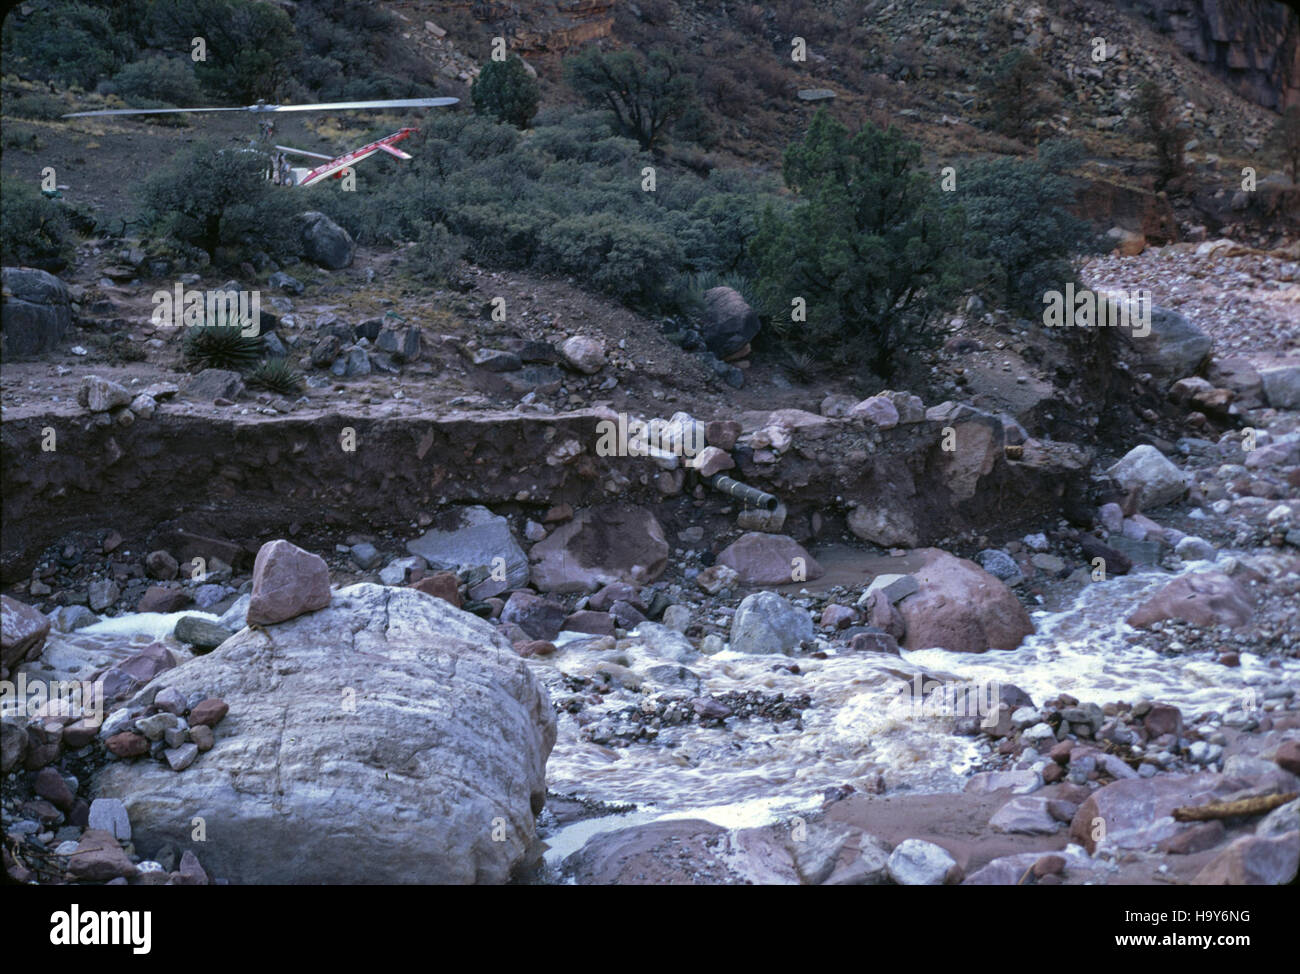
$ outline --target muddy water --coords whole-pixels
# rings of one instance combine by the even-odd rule
[[[1061,611],[1033,613],[1037,632],[1015,651],[965,655],[937,649],[903,653],[901,661],[844,654],[824,660],[799,659],[800,677],[771,670],[784,657],[756,657],[727,652],[686,663],[702,680],[702,693],[748,690],[810,695],[812,702],[799,725],[737,720],[730,731],[688,725],[660,733],[657,744],[610,748],[583,741],[574,718],[561,714],[559,739],[548,763],[548,784],[554,791],[607,802],[638,805],[638,813],[577,823],[546,836],[548,861],[556,864],[594,833],[662,818],[699,817],[727,827],[758,826],[799,810],[819,807],[824,790],[844,784],[868,791],[881,773],[890,790],[958,791],[979,753],[972,738],[954,735],[952,718],[917,715],[899,699],[904,679],[921,672],[949,681],[1014,683],[1039,703],[1062,692],[1099,704],[1148,698],[1173,703],[1189,715],[1257,708],[1271,687],[1300,685],[1300,661],[1288,659],[1276,670],[1255,654],[1242,653],[1240,668],[1225,668],[1206,655],[1166,656],[1130,643],[1136,633],[1123,620],[1143,598],[1172,579],[1169,573],[1152,571],[1088,585]],[[572,662],[563,652],[535,669],[549,683],[544,667],[566,669]],[[1185,571],[1206,570],[1210,565],[1194,562]]]
[[[975,739],[956,735],[952,718],[915,714],[904,693],[917,675],[952,682],[990,681],[1019,685],[1038,703],[1066,691],[1084,702],[1136,701],[1140,697],[1175,703],[1188,714],[1222,713],[1256,702],[1247,696],[1280,685],[1300,686],[1300,660],[1283,660],[1281,669],[1269,669],[1265,660],[1245,652],[1239,668],[1226,668],[1201,655],[1163,656],[1130,643],[1135,632],[1122,621],[1142,598],[1174,577],[1160,571],[1122,577],[1087,586],[1060,611],[1034,613],[1036,633],[1014,652],[952,653],[937,649],[903,653],[902,657],[835,654],[826,659],[800,658],[798,676],[776,666],[789,658],[731,653],[692,657],[682,663],[700,678],[700,694],[759,691],[767,695],[808,696],[801,720],[732,719],[724,729],[695,724],[663,728],[655,743],[609,746],[585,740],[577,719],[566,711],[559,714],[559,737],[547,767],[548,786],[553,792],[637,808],[633,814],[586,820],[546,835],[548,860],[556,863],[594,833],[667,817],[701,817],[730,828],[763,824],[820,805],[824,791],[845,784],[869,791],[880,775],[891,790],[956,791],[979,756]],[[183,660],[189,655],[170,635],[181,613],[121,615],[71,634],[51,633],[41,662],[20,668],[44,679],[79,679],[160,640]],[[590,675],[603,661],[643,673],[653,666],[675,661],[651,640],[634,636],[613,646],[584,638],[565,643],[553,657],[530,660],[528,664],[556,700],[573,691],[563,683],[563,674]],[[610,693],[605,703],[586,709],[615,716],[654,694]],[[861,585],[862,566],[839,565],[830,559],[835,584]],[[906,559],[882,559],[867,569],[865,579],[879,571],[907,571]]]

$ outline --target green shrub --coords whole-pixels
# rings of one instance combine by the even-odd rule
[[[276,5],[245,0],[157,0],[150,9],[148,20],[150,33],[164,46],[190,54],[192,38],[204,38],[206,59],[194,63],[194,76],[211,95],[247,104],[260,98],[274,99],[278,86],[287,79],[289,68],[300,52],[300,44],[288,15]]]
[[[1275,124],[1269,135],[1268,145],[1281,159],[1285,169],[1289,172],[1292,182],[1300,182],[1300,104],[1290,105]]]
[[[164,106],[193,107],[200,99],[199,88],[189,61],[184,59],[153,56],[133,62],[121,70],[114,78],[119,93],[128,104],[137,107],[157,107]]]
[[[407,263],[409,268],[433,283],[444,283],[450,279],[465,250],[464,242],[451,233],[443,223],[437,223],[422,227],[414,247],[409,250]]]
[[[932,318],[956,295],[970,273],[964,259],[960,211],[941,205],[931,177],[920,171],[920,149],[895,130],[882,131],[870,122],[854,134],[822,109],[815,116],[804,139],[787,149],[782,170],[787,183],[798,195],[799,203],[785,216],[770,208],[763,214],[751,249],[758,271],[758,290],[778,336],[799,335],[800,343],[824,359],[838,351],[887,379],[907,349],[933,341]],[[791,321],[792,300],[806,300],[806,322]]]
[[[1151,145],[1156,156],[1155,190],[1162,190],[1184,173],[1184,148],[1187,132],[1174,115],[1171,97],[1154,81],[1146,80],[1139,88],[1133,104],[1139,130]]]
[[[298,246],[291,219],[302,200],[290,198],[294,191],[277,189],[265,179],[267,156],[249,149],[223,148],[207,141],[195,145],[152,176],[143,186],[141,218],[158,233],[205,252],[215,262],[218,247],[231,246],[247,251],[260,250],[283,254],[293,252]]]
[[[109,363],[117,365],[146,360],[147,353],[143,345],[132,340],[129,334],[119,331],[111,334],[106,341],[103,356]]]
[[[540,104],[540,87],[518,55],[512,55],[505,61],[490,60],[483,67],[471,87],[471,98],[476,112],[522,129],[528,127]]]
[[[209,368],[242,371],[253,367],[262,359],[263,349],[261,336],[246,336],[238,325],[205,323],[188,327],[183,342],[183,355],[186,367],[196,372]]]
[[[1076,254],[1097,251],[1096,237],[1087,222],[1072,215],[1065,209],[1074,199],[1070,181],[1040,160],[999,159],[972,163],[959,170],[956,193],[948,194],[964,211],[967,228],[967,253],[996,295],[1020,311],[1036,316],[1041,313],[1043,291],[1062,288],[1075,277],[1071,259]],[[1064,158],[1056,146],[1043,153],[1049,160]]]
[[[43,148],[44,144],[35,131],[19,131],[11,126],[0,133],[0,144],[6,150],[37,152]]]
[[[598,288],[634,303],[644,302],[669,280],[682,259],[680,246],[672,236],[642,222],[629,220],[607,212],[573,214],[548,227],[541,238],[538,262],[542,269],[579,276]]]
[[[776,179],[714,170],[708,180],[662,163],[656,192],[643,192],[641,170],[652,158],[633,140],[611,134],[598,114],[586,111],[567,115],[550,108],[539,113],[526,140],[511,126],[473,115],[431,115],[409,164],[397,166],[368,193],[322,195],[314,205],[330,215],[364,244],[417,242],[409,255],[409,266],[418,272],[424,261],[434,278],[446,273],[453,258],[443,252],[448,240],[436,226],[440,224],[469,259],[487,265],[572,275],[588,287],[611,293],[636,306],[665,313],[680,313],[693,304],[685,277],[703,271],[753,276],[747,249],[765,201],[783,212],[788,207],[775,197]]]
[[[58,265],[66,261],[71,255],[74,243],[67,213],[61,202],[44,198],[35,186],[25,181],[7,181],[0,197],[0,244],[3,248],[3,261],[6,266],[24,263],[42,267]]]
[[[1004,55],[983,79],[983,88],[995,130],[1012,138],[1025,138],[1031,135],[1034,122],[1040,120],[1053,104],[1053,99],[1047,91],[1047,75],[1042,63],[1028,50],[1017,48]]]
[[[115,30],[109,10],[81,2],[49,2],[42,4],[32,4],[30,13],[23,12],[26,5],[9,12],[5,19],[3,34],[3,52],[6,68],[24,78],[52,81],[90,89],[130,58],[133,48],[131,40]]]
[[[25,92],[11,97],[6,97],[4,101],[4,113],[13,117],[44,120],[56,120],[69,110],[62,100],[52,95],[39,92]]]

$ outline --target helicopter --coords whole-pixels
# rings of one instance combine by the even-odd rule
[[[343,178],[355,164],[379,151],[407,161],[413,157],[393,145],[410,137],[419,128],[405,127],[395,133],[337,156],[330,156],[282,145],[270,144],[266,150],[271,156],[266,177],[276,185],[292,187],[305,187],[320,183],[330,178]],[[373,110],[396,108],[424,108],[450,106],[460,101],[454,97],[423,98],[315,103],[296,105],[267,104],[264,100],[248,106],[144,109],[105,109],[64,114],[65,118],[247,111],[251,113],[270,115],[283,112]],[[323,160],[323,164],[311,169],[291,166],[288,158],[290,154]],[[262,142],[269,144],[274,136],[275,128],[273,117],[259,121]]]

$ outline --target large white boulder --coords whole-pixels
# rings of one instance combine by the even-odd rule
[[[240,884],[504,883],[535,841],[535,817],[545,801],[545,763],[555,741],[556,722],[548,697],[519,657],[489,623],[414,589],[359,584],[338,590],[327,608],[275,625],[244,629],[213,652],[160,675],[150,686],[223,698],[230,713],[215,729],[215,746],[180,774],[150,759],[114,762],[99,773],[95,794],[122,799],[129,813],[135,845],[147,857],[166,842],[195,852],[211,874]],[[192,842],[195,819],[203,820],[207,841]]]
[[[1158,507],[1180,499],[1191,484],[1191,478],[1170,461],[1153,446],[1143,444],[1132,449],[1106,472],[1126,490],[1140,489],[1140,505],[1146,509]]]

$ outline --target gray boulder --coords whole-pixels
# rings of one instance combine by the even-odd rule
[[[779,595],[772,592],[760,592],[749,595],[742,601],[733,618],[730,637],[732,649],[739,652],[760,654],[783,653],[788,655],[799,649],[801,642],[814,639],[813,623],[807,612],[792,605]]]
[[[188,615],[179,619],[174,630],[174,637],[179,641],[193,646],[200,651],[209,651],[214,649],[231,636],[231,632],[222,626],[198,616]]]
[[[237,883],[292,884],[441,884],[504,883],[536,840],[535,817],[545,802],[545,762],[555,742],[556,722],[548,697],[524,663],[490,624],[414,590],[359,584],[340,590],[328,608],[287,622],[268,632],[247,628],[214,652],[168,672],[156,685],[218,696],[229,704],[229,713],[217,728],[215,745],[180,775],[152,761],[111,763],[97,775],[96,795],[121,798],[129,813],[134,843],[143,856],[153,856],[167,843],[196,852],[209,872]],[[207,840],[196,845],[190,836],[195,816],[207,822]]]
[[[432,569],[476,574],[485,579],[495,581],[495,591],[482,590],[477,593],[478,597],[487,597],[511,589],[524,587],[529,577],[528,559],[514,538],[507,520],[479,505],[443,512],[422,536],[407,543],[407,551],[423,558]]]
[[[915,839],[907,839],[899,844],[889,856],[887,867],[890,877],[899,885],[933,886],[944,885],[949,873],[956,865],[955,860],[945,849],[931,842]]]
[[[1264,393],[1269,406],[1278,409],[1300,409],[1300,364],[1292,364],[1273,368],[1265,369],[1260,372]]]
[[[233,401],[244,391],[244,383],[241,375],[236,371],[208,368],[182,382],[182,391],[185,396],[196,401],[211,402],[219,397]]]
[[[334,270],[345,268],[351,264],[355,253],[355,245],[348,232],[322,213],[310,211],[298,215],[299,226],[304,256],[319,266]]]
[[[1166,388],[1178,379],[1195,374],[1211,350],[1213,340],[1188,318],[1175,310],[1154,306],[1151,310],[1150,332],[1142,337],[1135,337],[1129,328],[1118,329],[1136,353],[1139,371],[1149,372],[1162,381]]]
[[[1023,577],[1018,565],[1008,552],[998,549],[985,549],[976,554],[976,560],[983,569],[1006,584],[1014,586],[1023,582]]]
[[[1170,461],[1153,446],[1144,444],[1132,449],[1106,472],[1126,490],[1140,489],[1140,505],[1145,509],[1154,508],[1178,500],[1187,490],[1191,483],[1191,478]]]
[[[758,316],[739,293],[730,287],[715,287],[705,292],[705,321],[702,327],[702,336],[707,346],[715,355],[724,358],[738,351],[756,336],[762,325]]]
[[[39,354],[54,349],[72,328],[72,320],[69,292],[61,280],[53,274],[29,267],[4,267],[3,272],[3,303],[0,307],[0,344],[6,357]]]
[[[659,522],[650,509],[622,504],[608,504],[582,510],[570,521],[533,546],[530,551],[532,584],[542,592],[568,592],[593,591],[604,585],[622,583],[640,586],[655,581],[665,570],[670,550]]]

